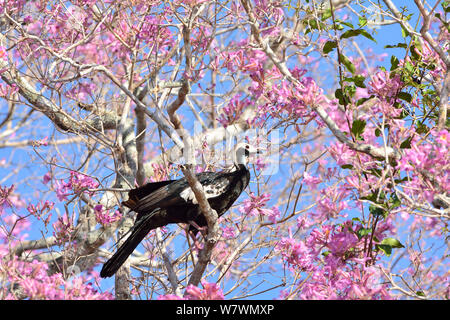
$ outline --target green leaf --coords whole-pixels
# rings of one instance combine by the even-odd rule
[[[328,54],[330,52],[335,48],[337,47],[337,42],[335,41],[327,41],[324,46],[323,48],[323,52],[324,54]]]
[[[371,231],[371,229],[369,228],[360,228],[356,233],[357,236],[359,240],[365,236],[369,235]]]
[[[374,192],[368,196],[361,197],[360,199],[362,200],[366,200],[370,201],[374,203],[376,203],[377,199],[377,191]],[[369,209],[370,211],[370,208]]]
[[[425,125],[422,123],[418,121],[416,121],[416,132],[419,134],[424,134],[429,132],[429,128]]]
[[[405,65],[404,63],[404,67],[409,73],[413,74],[415,70],[414,66],[408,61],[407,61]]]
[[[332,14],[331,9],[327,9],[327,11],[326,9],[322,15],[321,20],[324,21],[332,16]]]
[[[416,294],[419,296],[425,297],[425,293],[424,292],[419,290],[420,291],[416,291]]]
[[[397,184],[399,184],[406,181],[409,181],[409,178],[407,177],[405,177],[401,179],[394,179],[394,182]]]
[[[348,77],[344,78],[345,81],[352,82],[358,87],[362,88],[366,88],[364,82],[366,78],[364,76],[360,75],[356,75],[353,77]]]
[[[375,132],[376,137],[377,137],[381,136],[382,133],[380,129],[378,127],[377,129],[376,127]]]
[[[365,84],[364,83],[364,82],[366,78],[364,76],[360,75],[356,75],[354,78],[355,80],[354,82],[356,86],[362,88],[366,88]]]
[[[353,29],[349,30],[348,30],[342,34],[340,38],[343,39],[352,37],[357,36],[360,34],[360,29],[356,30]]]
[[[410,149],[411,147],[411,145],[412,137],[409,137],[403,141],[400,145],[400,148],[403,149]]]
[[[345,96],[348,97],[354,97],[356,93],[356,86],[352,84],[348,85],[344,87]]]
[[[352,29],[354,29],[354,26],[349,22],[338,19],[336,19],[336,22],[340,24],[344,25]],[[340,27],[336,29],[341,30],[344,29],[342,28],[344,27],[337,25]]]
[[[375,216],[381,216],[386,217],[386,211],[382,208],[381,208],[377,206],[371,205],[370,204],[369,209],[370,214],[371,214]]]
[[[394,209],[400,207],[401,205],[401,201],[396,194],[397,193],[393,193],[390,199],[389,200],[390,205],[390,209]]]
[[[395,45],[387,45],[383,47],[385,48],[405,48],[405,49],[407,48],[407,44],[403,43],[399,43]]]
[[[351,131],[353,133],[355,137],[360,137],[364,131],[364,130],[366,126],[366,122],[362,120],[357,119],[353,121]]]
[[[361,30],[360,33],[363,36],[376,43],[378,42],[372,37],[372,35],[370,33],[363,29],[359,29]]]
[[[411,103],[412,99],[412,98],[411,94],[410,94],[406,92],[399,92],[398,97],[399,98],[409,103]]]
[[[369,97],[362,98],[357,101],[357,106],[359,106],[366,102],[367,101],[373,98],[374,96],[372,95]]]
[[[361,16],[360,15],[358,25],[361,27],[365,27],[363,26],[367,25],[368,21],[366,17]]]
[[[385,253],[386,256],[390,256],[392,252],[392,247],[390,245],[378,244],[376,246],[377,250],[378,249]]]
[[[353,169],[353,165],[349,164],[344,164],[346,165],[342,165],[341,168],[346,169]]]
[[[401,29],[402,31],[402,37],[405,38],[411,34],[407,31],[407,30],[402,27]]]
[[[416,46],[415,45],[411,45],[410,49],[411,57],[412,57],[414,61],[421,61],[422,59],[420,55],[419,55],[417,51],[421,51],[420,49],[416,48]]]
[[[397,69],[397,68],[399,64],[399,60],[396,56],[392,55],[394,56],[391,56],[391,66],[390,71],[392,71],[396,69]]]
[[[381,244],[386,245],[388,245],[392,247],[393,248],[404,248],[400,241],[394,238],[386,238],[382,240]]]
[[[347,70],[353,74],[355,73],[356,69],[354,65],[352,63],[344,54],[340,54],[339,57],[341,62],[347,69]]]
[[[372,169],[369,169],[369,172],[373,175],[377,177],[381,177],[382,176],[382,172],[381,169],[374,168],[370,168]]]
[[[343,89],[337,88],[335,92],[335,97],[340,101],[338,102],[342,105],[347,105],[349,103],[349,99],[345,96],[342,90]]]

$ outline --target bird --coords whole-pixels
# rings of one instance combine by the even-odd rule
[[[173,223],[183,223],[190,224],[189,230],[195,235],[199,229],[207,226],[206,219],[202,213],[196,198],[186,179],[182,178],[177,180],[170,180],[148,183],[140,187],[128,191],[128,200],[121,203],[138,214],[129,236],[111,258],[105,262],[100,273],[101,278],[112,277],[151,230]],[[255,147],[248,143],[241,142],[237,144],[232,155],[234,164],[232,170],[216,172],[206,171],[195,175],[202,186],[206,197],[212,209],[216,211],[219,217],[225,213],[239,197],[250,181],[250,173],[247,167],[248,159],[252,154],[260,153],[260,148]]]

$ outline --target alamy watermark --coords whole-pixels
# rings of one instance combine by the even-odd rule
[[[253,128],[236,134],[236,130],[228,130],[224,128],[222,131],[211,134],[205,133],[200,123],[196,121],[194,124],[192,133],[185,130],[178,132],[180,137],[186,138],[186,134],[189,135],[188,139],[194,142],[194,156],[192,157],[186,154],[186,150],[182,149],[182,154],[177,153],[168,155],[170,162],[176,165],[182,165],[187,163],[187,159],[193,159],[193,165],[209,165],[226,168],[233,166],[234,152],[235,146],[240,143],[247,143],[258,150],[258,154],[252,155],[249,159],[249,164],[255,165],[260,174],[265,176],[275,174],[279,171],[280,157],[279,150],[280,132],[276,129],[269,131],[263,128]]]

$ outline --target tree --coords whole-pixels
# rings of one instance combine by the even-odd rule
[[[221,299],[255,297],[293,299],[443,299],[449,297],[448,230],[450,195],[449,136],[447,111],[450,83],[448,1],[416,1],[398,9],[391,0],[377,2],[331,0],[323,1],[214,1],[200,0],[178,1],[27,1],[1,1],[0,69],[2,106],[0,127],[0,164],[2,168],[0,196],[0,278],[2,299],[131,299]],[[114,285],[98,277],[99,268],[121,242],[133,223],[134,215],[120,205],[130,189],[148,182],[180,177],[187,176],[208,221],[208,230],[193,243],[183,224],[154,230],[116,275]],[[218,219],[205,199],[193,172],[226,169],[229,146],[242,139],[265,147],[265,155],[253,161],[251,186],[226,215]],[[380,45],[386,28],[401,41]]]

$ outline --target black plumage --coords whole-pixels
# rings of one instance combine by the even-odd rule
[[[204,227],[208,225],[201,211],[194,195],[186,179],[170,180],[146,184],[141,187],[128,191],[129,199],[121,204],[138,213],[130,235],[119,249],[104,265],[99,276],[103,278],[113,276],[128,257],[151,230],[173,223],[191,223],[190,230],[197,233],[196,227]],[[231,172],[203,172],[196,175],[197,179],[202,185],[211,208],[215,210],[219,216],[223,215],[237,199],[248,184],[250,179],[250,173],[245,164],[249,155],[257,150],[247,144],[240,144],[236,148],[234,160],[235,164],[235,170]]]

